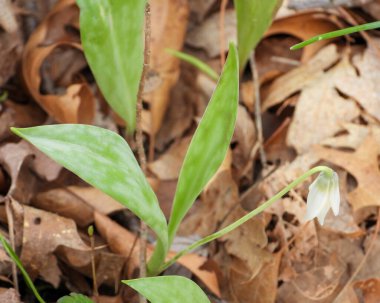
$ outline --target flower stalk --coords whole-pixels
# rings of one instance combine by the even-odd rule
[[[318,166],[311,169],[296,179],[267,201],[238,220],[224,228],[204,238],[199,240],[176,254],[173,258],[168,261],[161,266],[160,273],[175,263],[179,258],[193,250],[214,240],[221,237],[237,228],[255,216],[259,214],[272,205],[272,204],[280,199],[292,189],[294,188],[311,176],[316,173],[323,173],[327,176],[331,178],[336,173],[330,168],[326,166]]]

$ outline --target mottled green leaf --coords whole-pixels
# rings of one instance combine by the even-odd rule
[[[86,58],[101,90],[107,101],[116,113],[118,113],[126,122],[130,133],[134,131],[136,120],[136,105],[138,89],[143,66],[144,40],[144,17],[146,0],[77,0],[80,10],[80,26],[81,38]]]
[[[121,281],[134,289],[145,297],[152,303],[210,303],[210,301],[199,286],[191,280],[180,276],[161,276],[157,277],[145,278]]]
[[[207,183],[215,173],[225,158],[234,130],[238,105],[238,88],[239,84],[238,57],[236,47],[230,43],[229,54],[220,79],[203,116],[190,144],[181,169],[169,224],[169,244],[173,239],[179,225],[183,218]]]
[[[74,124],[61,124],[19,129],[12,128],[13,132],[28,141],[57,162],[93,186],[99,189],[127,207],[151,227],[157,234],[163,247],[167,248],[167,227],[166,220],[160,208],[156,197],[139,166],[129,146],[122,137],[111,131],[94,126]]]
[[[282,1],[283,0],[234,0],[237,17],[237,33],[238,39],[239,61],[240,70],[243,69],[250,55],[251,51],[255,48],[265,32],[271,24],[274,16]]]
[[[95,303],[91,299],[81,294],[71,293],[70,296],[65,296],[61,298],[56,302],[58,303]]]

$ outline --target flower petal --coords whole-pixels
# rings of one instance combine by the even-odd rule
[[[310,220],[318,216],[318,215],[320,211],[323,206],[323,204],[327,198],[326,192],[321,192],[318,187],[319,186],[316,186],[311,189],[307,198],[307,209],[306,213],[305,220]]]

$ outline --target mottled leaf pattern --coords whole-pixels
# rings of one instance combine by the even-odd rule
[[[231,43],[228,57],[224,68],[216,89],[208,105],[201,121],[193,137],[183,163],[179,178],[171,215],[169,223],[169,242],[171,243],[181,221],[204,187],[215,173],[223,161],[230,143],[233,133],[237,114],[239,77],[238,72],[238,57],[236,47]]]
[[[12,128],[13,132],[28,141],[57,162],[74,173],[87,182],[110,196],[127,207],[151,227],[157,234],[162,243],[163,247],[167,248],[167,227],[166,220],[160,208],[156,197],[139,166],[129,146],[122,137],[111,131],[94,126],[74,124],[65,124],[61,125],[51,125],[20,129]]]
[[[237,17],[237,31],[239,55],[239,64],[241,71],[249,58],[251,52],[256,46],[271,23],[275,13],[282,1],[282,0],[236,0],[234,1]]]
[[[70,296],[66,296],[61,298],[56,302],[58,303],[95,303],[91,299],[83,295],[74,293],[71,293]]]
[[[133,280],[122,281],[131,287],[148,299],[152,303],[202,303],[210,303],[210,301],[198,285],[191,280],[180,276],[160,276],[158,277],[144,278]]]
[[[120,115],[126,122],[130,133],[134,131],[136,120],[136,108],[137,94],[143,66],[144,42],[144,26],[145,0],[95,0],[77,0],[80,10],[80,24],[81,38],[85,55],[98,84],[107,101],[116,113]]]

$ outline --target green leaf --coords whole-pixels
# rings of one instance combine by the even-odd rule
[[[129,146],[122,137],[111,131],[94,126],[75,124],[64,124],[33,127],[21,129],[11,128],[14,133],[28,141],[57,162],[93,186],[99,189],[127,207],[155,231],[159,238],[163,247],[167,249],[167,227],[166,220],[160,208],[156,197],[139,166]]]
[[[144,41],[144,20],[146,0],[95,0],[77,0],[80,10],[80,24],[81,38],[84,50],[85,56],[100,88],[107,101],[116,113],[120,115],[126,122],[129,134],[134,131],[136,122],[136,106],[138,89],[143,67]]]
[[[180,276],[161,276],[157,277],[145,278],[121,281],[126,284],[144,296],[152,303],[202,303],[210,303],[208,298],[198,285],[191,280]]]
[[[249,58],[251,51],[255,48],[265,32],[268,29],[277,10],[280,7],[282,0],[234,0],[237,17],[237,31],[239,55],[239,64],[240,70],[242,70]]]
[[[81,294],[71,293],[70,296],[65,296],[61,298],[56,302],[58,303],[95,303],[91,299]]]
[[[171,243],[174,237],[179,225],[183,218],[205,186],[215,173],[225,158],[233,134],[237,114],[238,102],[239,71],[238,68],[238,57],[236,47],[230,43],[229,54],[220,79],[208,105],[201,121],[193,137],[184,160],[181,170],[176,191],[169,223],[169,243]]]
[[[202,61],[195,57],[191,55],[178,51],[171,49],[166,49],[167,52],[180,59],[193,65],[212,79],[216,81],[217,81],[219,77],[217,73],[208,65]]]
[[[20,259],[19,259],[17,255],[1,234],[0,235],[0,240],[4,249],[19,269],[22,274],[27,285],[37,299],[40,303],[45,303],[45,302],[40,295],[33,282],[29,275],[23,266]]]
[[[376,21],[376,22],[369,23],[351,27],[319,35],[313,37],[307,40],[302,42],[295,45],[290,48],[291,50],[295,50],[300,49],[315,42],[319,41],[338,37],[354,33],[361,31],[371,30],[373,29],[380,28],[380,21]]]

